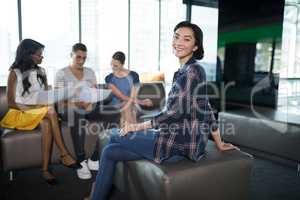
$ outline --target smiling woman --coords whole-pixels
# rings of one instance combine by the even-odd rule
[[[226,144],[221,141],[220,133],[207,97],[206,89],[201,89],[201,97],[194,97],[193,95],[200,85],[206,82],[204,69],[200,66],[196,59],[202,59],[204,52],[202,42],[203,38],[203,34],[201,30],[197,25],[185,21],[176,25],[174,29],[174,36],[172,44],[174,53],[181,65],[180,68],[174,75],[172,87],[168,97],[167,105],[165,110],[151,120],[140,123],[125,123],[121,130],[117,129],[113,129],[108,143],[102,152],[100,162],[101,164],[96,179],[92,200],[101,200],[107,199],[115,173],[115,167],[118,161],[126,161],[146,159],[153,161],[159,164],[166,162],[176,162],[183,159],[188,159],[195,162],[200,160],[203,157],[208,140],[208,135],[212,135],[217,147],[221,151],[236,149],[232,144]]]
[[[199,42],[200,38],[195,36],[194,31],[187,27],[182,27],[175,32],[174,35],[173,43],[172,43],[175,56],[179,58],[181,65],[185,64],[192,56],[191,52],[195,52],[198,51],[199,53],[199,59],[202,59],[203,55],[203,47],[197,47],[199,46],[194,44],[201,44],[202,46],[202,37],[200,42]]]

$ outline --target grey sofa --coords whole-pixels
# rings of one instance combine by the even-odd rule
[[[23,131],[4,129],[0,127],[0,147],[1,169],[7,171],[32,167],[40,166],[42,162],[41,147],[41,133],[38,128],[31,131]],[[143,83],[139,89],[138,94],[140,99],[149,98],[152,100],[154,105],[150,108],[140,107],[140,110],[146,115],[152,115],[161,110],[165,103],[165,93],[163,83]],[[65,122],[61,122],[61,127],[63,139],[66,147],[74,157],[74,150],[69,128]],[[92,122],[103,123],[103,126],[98,126],[106,128],[107,124],[104,123],[118,124],[119,122],[120,113],[116,112],[113,114],[104,114],[100,119],[96,119]],[[6,87],[1,86],[0,89],[0,121],[8,110],[6,95]],[[97,138],[97,134],[87,134],[85,147],[86,151],[86,156],[90,157]],[[54,143],[51,159],[51,163],[58,163],[60,159],[59,158],[58,149]],[[101,103],[104,107],[110,103],[110,97]],[[107,87],[104,85],[97,86],[101,88]]]
[[[300,147],[299,143],[300,139],[300,124],[299,126],[300,119],[299,115],[284,112],[275,109],[264,107],[260,107],[256,106],[251,109],[247,108],[237,109],[219,113],[219,120],[224,123],[233,125],[234,129],[231,129],[228,133],[225,129],[223,132],[223,139],[233,143],[247,148],[255,155],[264,157],[290,165],[296,168],[300,161]]]
[[[35,167],[40,166],[42,162],[41,147],[41,137],[42,135],[39,128],[37,128],[31,131],[23,131],[7,129],[1,128],[0,141],[1,169],[4,171],[9,171],[31,167]],[[65,122],[61,122],[61,127],[63,139],[66,146],[70,153],[74,156],[74,150],[69,128]],[[0,121],[8,110],[6,98],[6,87],[0,87]],[[95,144],[97,138],[97,134],[87,134],[85,147],[86,151],[87,157],[90,157]],[[113,122],[119,122],[119,113],[115,113],[114,115],[110,116],[103,115],[103,118],[99,119],[95,119],[95,122],[100,123],[104,123],[108,121]],[[51,158],[51,163],[58,163],[60,159],[57,147],[54,143]]]
[[[160,200],[180,200],[184,199],[195,200],[203,199],[216,200],[233,200],[248,199],[248,186],[253,160],[252,156],[243,152],[235,150],[226,152],[219,152],[213,143],[209,142],[206,155],[202,160],[196,163],[186,160],[181,161],[173,164],[165,164],[159,165],[149,161],[144,160],[125,162],[118,162],[114,183],[119,190],[126,193],[131,200],[138,200],[142,199],[149,200],[155,199]],[[2,167],[5,171],[41,165],[41,135],[39,129],[31,131],[23,132],[12,130],[5,130],[0,139]],[[152,116],[164,107],[165,100],[164,99],[165,95],[163,85],[160,84],[157,86],[149,84],[145,84],[139,91],[139,98],[151,98],[154,102],[154,107],[150,108],[143,108],[148,116]],[[70,134],[68,128],[62,123],[62,132],[65,143],[69,150],[74,155]],[[0,88],[0,119],[7,110],[5,92],[5,88]],[[88,135],[86,143],[87,156],[90,155],[96,135]],[[56,147],[54,145],[51,163],[57,163],[59,159]],[[100,144],[101,150],[105,145],[107,140],[101,137]],[[141,116],[142,121],[148,117]]]

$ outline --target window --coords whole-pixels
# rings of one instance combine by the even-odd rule
[[[300,24],[299,23],[300,15],[298,14],[300,11],[300,5],[291,3],[286,5],[285,8],[283,25],[282,42],[282,67],[280,76],[283,78],[300,78],[300,41],[299,37],[300,33],[299,28]]]
[[[129,68],[139,73],[144,72],[152,72],[158,71],[159,64],[158,60],[159,44],[159,1],[155,0],[151,1],[147,0],[131,0],[130,11],[130,64]]]
[[[300,15],[299,16],[300,9],[300,5],[296,1],[290,0],[285,1],[284,15],[281,54],[282,52],[281,60],[279,88],[278,101],[278,110],[286,113],[289,115],[300,115],[300,36],[299,38],[300,33],[299,29],[300,25],[299,23]]]
[[[68,65],[70,56],[71,48],[74,43],[78,42],[79,38],[78,5],[78,1],[70,0],[61,1],[61,0],[42,1],[38,0],[27,0],[22,4],[23,38],[30,38],[38,41],[45,45],[44,60],[41,65],[46,69],[49,84],[53,84],[53,79],[56,71]]]
[[[3,1],[5,2],[1,2],[2,6],[0,8],[0,19],[1,17],[0,24],[0,56],[1,54],[0,61],[1,70],[0,75],[0,86],[6,86],[7,84],[7,80],[9,71],[8,71],[15,58],[15,52],[19,42],[18,35],[18,24],[17,1],[5,0]]]
[[[172,83],[173,74],[179,67],[178,59],[173,55],[172,47],[173,31],[174,27],[180,22],[186,20],[186,5],[182,3],[182,0],[161,0],[161,19],[160,42],[160,71],[164,72],[165,78],[167,85]]]
[[[196,24],[202,29],[203,33],[204,58],[201,61],[202,65],[205,69],[207,78],[207,80],[212,81],[216,80],[216,67],[217,51],[218,29],[218,9],[214,8],[203,7],[197,6],[192,6],[192,12],[191,21]]]
[[[267,41],[265,42],[257,42],[256,47],[255,66],[255,72],[268,72],[270,71],[272,56],[272,41]],[[281,48],[281,42],[277,42],[275,45],[274,61],[273,66],[273,73],[279,73],[281,65],[280,66]]]
[[[98,82],[103,83],[105,76],[111,72],[111,68],[110,64],[111,58],[114,52],[119,51],[123,51],[127,57],[125,66],[127,67],[128,55],[128,1],[122,0],[86,0],[82,2],[82,42],[86,44],[88,49],[88,58],[86,66],[93,68],[97,76]]]

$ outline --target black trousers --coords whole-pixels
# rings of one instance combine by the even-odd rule
[[[87,134],[100,134],[101,131],[105,129],[114,127],[118,126],[119,120],[119,114],[118,109],[112,106],[107,106],[96,104],[91,111],[87,111],[77,108],[73,108],[69,109],[66,107],[62,109],[57,108],[58,113],[61,119],[67,123],[71,131],[71,135],[72,139],[77,160],[79,163],[86,159],[85,147],[84,149],[85,143],[85,139]],[[99,136],[95,142],[95,143],[94,151],[92,155],[91,160],[99,160]],[[96,123],[96,130],[94,131],[88,128],[91,123]]]

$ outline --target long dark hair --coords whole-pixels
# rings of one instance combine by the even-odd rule
[[[177,29],[184,27],[190,28],[193,31],[195,39],[195,44],[198,48],[193,54],[193,58],[201,60],[204,56],[203,39],[203,33],[199,26],[195,24],[191,23],[187,21],[182,21],[176,25],[174,29],[174,33],[175,33]]]
[[[22,95],[23,97],[26,92],[29,94],[29,88],[31,87],[31,83],[30,83],[28,78],[32,70],[36,70],[37,72],[37,78],[41,84],[42,85],[47,86],[47,80],[46,75],[43,69],[36,64],[33,61],[31,56],[39,50],[44,49],[44,45],[38,42],[31,39],[25,39],[20,42],[20,43],[17,48],[15,60],[11,67],[10,66],[10,70],[17,69],[22,73],[22,82],[24,90],[23,89]]]

